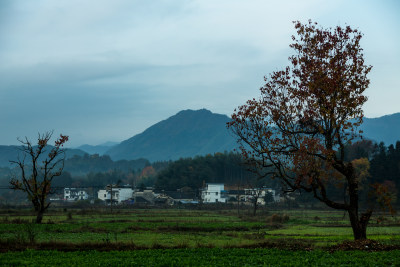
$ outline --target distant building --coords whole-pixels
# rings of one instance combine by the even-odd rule
[[[88,200],[88,195],[86,191],[84,189],[78,188],[64,188],[64,200],[67,201]]]
[[[178,204],[198,204],[198,201],[197,192],[190,189],[179,189],[175,191],[169,191],[165,193],[167,196],[173,200],[173,203]]]
[[[136,203],[143,203],[152,204],[154,203],[156,198],[158,195],[159,194],[155,194],[152,189],[145,189],[141,191],[134,192],[133,196],[135,204]]]
[[[238,201],[242,203],[243,202],[245,202],[245,193],[244,189],[232,189],[230,190],[226,190],[227,192],[227,201],[233,203],[231,202],[237,203]]]
[[[223,202],[221,203],[226,203],[227,201],[226,191],[224,189],[224,184],[222,183],[208,183],[210,184],[206,184],[206,187],[202,189],[201,196],[202,202],[205,203],[218,203]]]
[[[245,195],[245,202],[252,203],[254,202],[254,199],[257,199],[257,203],[261,205],[265,205],[266,204],[265,200],[265,196],[268,194],[271,194],[273,201],[274,202],[279,202],[280,200],[279,196],[277,195],[275,190],[270,188],[252,188],[248,189],[244,189]]]
[[[110,203],[111,201],[114,203],[119,204],[122,202],[132,198],[134,192],[132,188],[123,187],[111,186],[107,186],[106,189],[99,190],[98,193],[98,199],[105,201],[106,203]]]

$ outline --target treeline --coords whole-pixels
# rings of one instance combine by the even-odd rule
[[[352,160],[362,158],[367,158],[370,164],[369,175],[368,179],[370,183],[377,183],[392,182],[397,189],[400,188],[400,141],[397,141],[395,145],[391,144],[392,145],[387,146],[382,142],[378,144],[373,142],[369,140],[364,140],[347,147],[349,158],[346,160]]]
[[[164,169],[168,166],[169,162],[156,162],[152,164],[148,163],[142,168],[136,169],[132,168],[120,169],[116,168],[101,172],[91,172],[81,175],[71,175],[69,171],[64,171],[61,176],[53,180],[53,187],[76,187],[89,188],[87,187],[102,188],[109,184],[122,185],[128,185],[139,187],[143,187],[154,186],[157,173]]]
[[[252,172],[248,171],[246,165],[244,165],[241,155],[236,153],[217,153],[213,155],[201,156],[193,158],[180,159],[171,163],[164,170],[160,171],[155,182],[155,188],[165,190],[176,190],[184,187],[188,187],[194,190],[201,188],[206,183],[225,183],[225,185],[245,187],[266,186],[279,190],[281,186],[278,181],[266,178],[262,179],[258,179]],[[385,146],[384,143],[377,144],[367,140],[362,140],[346,147],[346,161],[354,161],[354,165],[358,168],[364,168],[369,165],[368,173],[364,174],[360,197],[367,201],[373,185],[378,183],[387,185],[394,198],[394,204],[400,204],[400,198],[396,197],[400,184],[400,141],[393,145]],[[339,186],[336,180],[329,187],[329,193],[333,199],[343,200],[343,193],[345,189]],[[305,192],[297,195],[299,202],[318,202],[309,194]],[[358,159],[364,159],[356,161]]]
[[[184,187],[188,187],[194,190],[201,188],[206,183],[225,183],[226,185],[244,187],[252,187],[261,186],[276,187],[276,181],[263,179],[263,180],[258,179],[252,172],[248,171],[240,154],[231,152],[230,153],[224,152],[226,153],[217,153],[213,155],[202,156],[198,156],[194,158],[187,158],[178,160],[173,162],[165,169],[158,174],[155,186],[157,189],[168,190],[176,190]]]
[[[66,187],[88,187],[99,188],[104,187],[110,183],[123,185],[128,184],[143,187],[150,186],[154,186],[157,173],[168,166],[169,162],[160,162],[150,163],[147,159],[125,160],[114,161],[107,155],[100,156],[96,154],[92,155],[86,154],[82,156],[75,155],[65,160],[64,169],[60,177],[55,177],[52,183],[52,187],[59,189]],[[20,171],[18,168],[0,167],[0,199],[13,199],[12,195],[14,191],[9,189],[9,182],[12,177],[18,177]]]
[[[353,161],[353,166],[356,168],[361,166],[361,171],[365,171],[365,167],[367,166],[367,172],[363,173],[362,176],[359,190],[360,192],[359,197],[361,201],[361,206],[367,207],[373,198],[373,187],[378,184],[384,184],[393,200],[391,205],[400,206],[400,199],[398,196],[398,191],[400,187],[400,141],[397,141],[395,145],[391,145],[387,146],[382,142],[378,144],[368,140],[362,140],[346,147],[346,156],[345,161]],[[335,181],[329,188],[330,197],[337,200],[343,200],[343,193],[345,188],[340,186],[340,182]],[[311,194],[304,193],[304,194],[299,195],[298,200],[302,202],[318,203],[318,200],[314,199]]]
[[[281,186],[278,180],[266,179],[258,179],[252,172],[248,171],[240,154],[231,152],[183,159],[172,162],[159,162],[151,163],[145,159],[112,161],[109,156],[90,155],[76,156],[66,159],[64,172],[52,182],[54,187],[91,187],[96,188],[103,187],[110,183],[123,185],[128,184],[138,187],[152,186],[160,190],[172,191],[186,187],[197,190],[207,183],[224,183],[232,188],[239,187],[255,187],[266,186],[279,190]],[[388,186],[392,194],[396,197],[400,186],[400,141],[393,145],[386,147],[383,143],[377,144],[366,139],[346,147],[346,162],[361,158],[368,159],[369,170],[361,189],[366,192],[360,196],[368,198],[368,190],[373,184],[380,183]],[[9,186],[9,181],[16,169],[0,168],[0,186],[4,188]],[[339,199],[343,199],[343,188],[335,188],[334,182],[328,192],[335,195]],[[303,193],[297,197],[300,202],[313,202],[316,200],[309,194]],[[400,204],[400,197],[395,200]],[[2,190],[0,195],[6,192]]]
[[[371,167],[370,174],[374,181],[379,182],[383,182],[386,180],[394,181],[398,190],[400,187],[400,140],[394,145],[390,145],[386,148],[382,142],[374,147],[374,156],[371,162]]]
[[[84,175],[88,173],[97,172],[108,172],[113,170],[117,170],[125,173],[135,171],[141,170],[145,167],[150,165],[150,163],[147,159],[125,160],[114,161],[107,155],[103,155],[101,156],[97,154],[92,155],[86,154],[82,156],[75,155],[65,160],[65,164],[64,171],[69,172],[73,176],[77,176]]]

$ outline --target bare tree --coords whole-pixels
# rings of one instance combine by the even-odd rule
[[[251,202],[253,206],[253,216],[257,215],[256,214],[257,209],[260,203],[261,198],[262,200],[262,196],[263,190],[260,188],[255,188],[251,187],[253,188],[248,189],[246,193],[246,196],[247,200]]]
[[[55,141],[54,146],[50,146],[48,143],[52,136],[53,132],[46,132],[45,134],[38,134],[37,146],[35,145],[26,137],[18,140],[22,145],[21,149],[22,155],[19,155],[17,161],[10,161],[11,163],[16,164],[19,168],[20,174],[11,179],[10,184],[10,188],[16,190],[20,190],[26,193],[28,198],[32,203],[37,214],[36,223],[41,224],[44,212],[46,211],[50,204],[47,200],[48,195],[52,193],[51,184],[54,177],[60,176],[64,168],[65,152],[62,148],[64,143],[68,141],[68,136],[62,135]]]

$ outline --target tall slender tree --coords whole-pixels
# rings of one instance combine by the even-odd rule
[[[16,164],[19,168],[20,174],[10,180],[10,188],[16,190],[20,190],[26,193],[28,198],[32,203],[37,214],[36,223],[40,224],[42,221],[44,212],[46,211],[50,204],[47,199],[48,195],[52,193],[51,184],[54,178],[61,175],[64,167],[65,151],[62,147],[68,140],[68,136],[62,135],[55,141],[54,146],[47,145],[52,137],[52,132],[46,132],[46,133],[38,135],[37,145],[33,145],[31,141],[26,137],[23,139],[18,139],[22,145],[21,150],[22,153],[16,161],[10,161],[11,163]]]
[[[359,188],[360,180],[351,161],[346,161],[346,147],[363,132],[357,130],[363,120],[362,106],[368,100],[364,93],[370,82],[367,76],[372,67],[364,63],[363,50],[359,44],[363,34],[349,26],[324,29],[311,20],[304,24],[297,21],[293,23],[298,34],[292,37],[293,43],[289,46],[296,52],[288,58],[291,64],[283,70],[274,72],[264,79],[266,83],[260,90],[262,96],[258,99],[253,99],[236,109],[228,126],[237,136],[241,151],[247,162],[259,175],[279,178],[285,186],[286,191],[302,190],[312,193],[314,197],[333,209],[347,210],[355,239],[366,239],[366,227],[373,211],[373,206],[361,210],[359,203]],[[337,199],[331,195],[329,190],[333,185],[345,188],[343,199]]]

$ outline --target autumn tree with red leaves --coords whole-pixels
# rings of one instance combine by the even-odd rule
[[[348,26],[325,29],[311,21],[305,24],[294,22],[297,35],[292,37],[294,43],[289,46],[296,52],[289,59],[291,64],[283,70],[274,72],[264,79],[266,83],[260,90],[262,96],[258,99],[253,99],[236,109],[228,126],[237,137],[242,154],[251,168],[262,177],[279,178],[287,191],[304,191],[312,193],[314,197],[332,208],[347,211],[355,239],[366,239],[366,229],[374,207],[361,208],[359,201],[359,188],[361,180],[353,162],[345,160],[346,147],[362,133],[358,128],[363,120],[362,106],[368,100],[364,93],[370,82],[367,76],[372,67],[365,64],[363,50],[360,46],[362,35],[359,31]],[[337,199],[332,196],[330,190],[333,185],[344,189],[343,199]]]
[[[10,182],[10,188],[16,190],[20,190],[26,193],[34,208],[37,215],[36,219],[36,223],[40,224],[42,221],[44,212],[46,211],[50,204],[47,199],[48,195],[52,193],[51,186],[52,180],[56,177],[61,175],[64,167],[65,151],[62,147],[68,140],[68,136],[61,135],[55,142],[53,147],[48,144],[52,136],[52,132],[46,132],[46,133],[38,135],[37,145],[33,145],[31,141],[27,138],[23,139],[18,139],[22,145],[21,149],[22,155],[20,155],[16,161],[10,161],[11,163],[16,164],[19,168],[20,174],[12,179]]]

